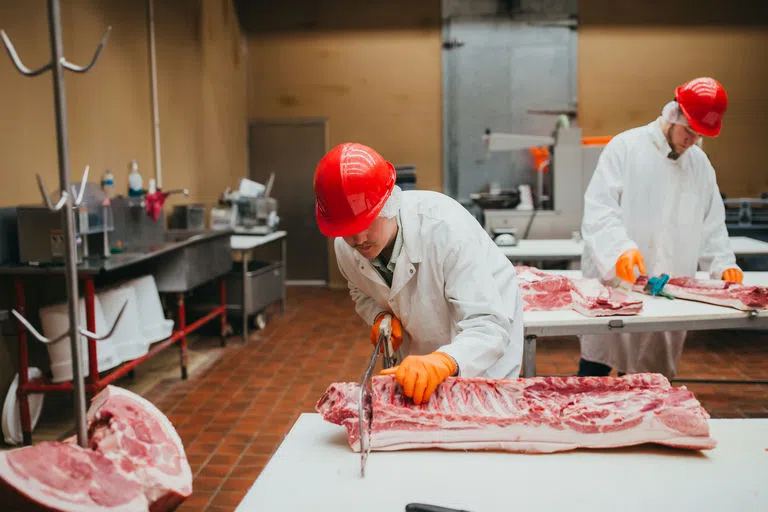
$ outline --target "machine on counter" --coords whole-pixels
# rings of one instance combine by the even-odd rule
[[[65,260],[65,238],[66,234],[65,221],[65,208],[53,211],[45,205],[21,205],[16,208],[19,259],[22,264],[62,264]],[[75,230],[77,263],[80,263],[91,254],[105,256],[110,254],[109,232],[114,231],[114,217],[111,203],[104,192],[94,183],[84,183],[71,186],[76,198],[75,205],[72,210]]]
[[[560,118],[551,137],[500,133],[487,130],[482,138],[486,152],[530,151],[537,178],[534,196],[530,184],[521,184],[517,190],[491,190],[487,193],[474,194],[470,197],[483,211],[485,229],[499,245],[515,245],[517,241],[531,236],[537,238],[568,239],[580,229],[583,212],[583,197],[599,158],[610,137],[584,138],[580,127],[571,126]]]
[[[278,206],[277,199],[269,196],[274,182],[274,173],[272,173],[266,186],[243,177],[238,191],[226,190],[219,201],[219,206],[211,211],[211,229],[233,229],[237,232],[243,234],[266,235],[277,230],[280,219],[277,214]]]

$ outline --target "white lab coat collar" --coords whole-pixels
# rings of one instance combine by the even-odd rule
[[[669,163],[681,166],[683,161],[688,158],[688,153],[690,149],[684,152],[677,160],[669,159],[668,155],[672,150],[663,132],[663,119],[660,115],[656,120],[647,125],[647,130],[654,145]]]

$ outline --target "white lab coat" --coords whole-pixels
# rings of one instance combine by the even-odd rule
[[[335,250],[340,271],[347,280],[356,311],[368,325],[372,325],[377,315],[383,311],[390,311],[401,321],[403,328],[402,355],[424,355],[439,350],[453,357],[457,361],[460,377],[517,378],[521,370],[523,345],[523,304],[514,267],[470,213],[454,199],[440,193],[428,191],[403,191],[400,211],[403,234],[403,246],[396,264],[391,289],[368,260],[339,238],[335,239]]]
[[[628,130],[614,137],[604,149],[585,194],[582,234],[585,244],[582,260],[582,271],[585,276],[616,282],[615,263],[624,251],[636,248],[642,253],[648,275],[694,276],[699,263],[708,268],[713,279],[720,279],[724,270],[737,267],[725,224],[725,213],[714,170],[702,149],[693,145],[676,161],[667,158],[670,148],[662,132],[661,117],[648,125]],[[675,376],[686,335],[686,331],[582,336],[581,341],[582,358],[605,364],[623,372],[659,372],[670,378]]]

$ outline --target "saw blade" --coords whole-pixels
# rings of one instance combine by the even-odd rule
[[[372,373],[386,337],[381,334],[371,356],[370,361],[361,381],[358,402],[359,426],[361,461],[361,477],[365,476],[365,466],[368,455],[370,451],[370,444],[372,417],[372,387],[371,383]],[[365,409],[366,394],[371,400],[371,405],[367,413]],[[366,432],[365,423],[369,424]]]

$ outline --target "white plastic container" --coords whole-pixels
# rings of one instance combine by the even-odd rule
[[[150,344],[161,341],[171,336],[173,331],[174,321],[165,317],[155,279],[152,275],[147,275],[125,282],[123,286],[132,288],[135,292],[137,300],[139,321],[145,340]]]
[[[120,286],[100,291],[97,295],[102,305],[105,317],[111,322],[116,318],[123,304],[127,302],[125,310],[118,325],[110,339],[114,346],[121,363],[133,360],[147,354],[150,345],[141,329],[142,323],[139,314],[137,297],[133,288],[129,286]]]
[[[52,374],[52,382],[56,383],[68,381],[73,378],[70,340],[67,336],[56,342],[47,344]],[[40,317],[44,336],[50,339],[69,331],[69,321],[66,303],[40,307]],[[121,362],[111,338],[97,342],[98,371],[102,372],[115,367]],[[95,300],[95,334],[103,334],[110,328],[106,323],[100,300],[96,295]],[[81,364],[83,376],[89,376],[88,353],[88,341],[86,337],[81,335]],[[85,302],[82,297],[78,302],[79,310],[79,324],[81,328],[87,328],[85,309]]]

